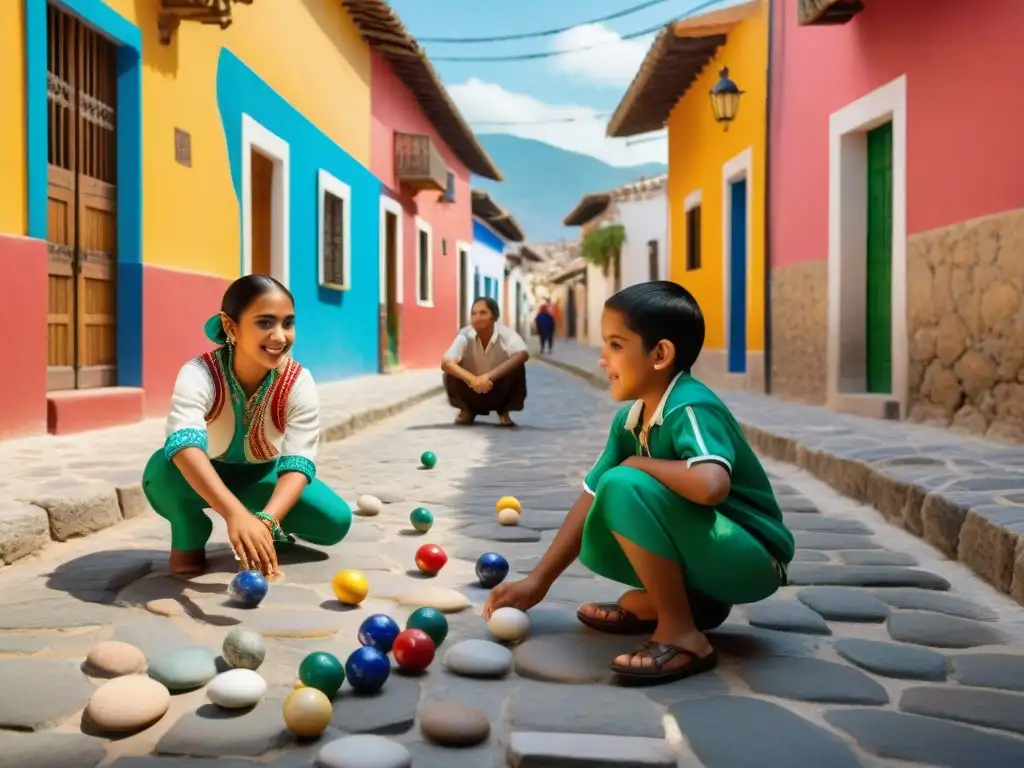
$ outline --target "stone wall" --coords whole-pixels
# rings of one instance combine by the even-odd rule
[[[1024,208],[908,237],[908,331],[910,351],[910,418],[1005,442],[1024,442],[1024,231]]]
[[[827,260],[821,260],[771,268],[771,313],[770,346],[771,352],[771,394],[784,398],[817,404],[824,403],[826,392],[827,297]]]

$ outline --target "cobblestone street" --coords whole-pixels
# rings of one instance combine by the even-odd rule
[[[465,640],[492,640],[479,612],[487,593],[475,583],[474,562],[483,551],[498,551],[512,563],[511,579],[530,570],[579,492],[581,479],[603,446],[615,406],[601,390],[548,365],[529,365],[529,397],[517,430],[498,429],[490,418],[473,428],[455,427],[448,403],[438,396],[322,450],[318,474],[353,505],[361,494],[375,494],[386,503],[378,516],[357,517],[345,542],[322,552],[300,549],[282,562],[283,577],[259,608],[245,612],[224,599],[235,566],[217,526],[210,573],[187,581],[166,575],[168,525],[149,511],[85,537],[54,543],[0,571],[0,766],[15,768],[238,768],[256,763],[283,768],[309,767],[324,744],[348,734],[378,734],[405,746],[414,768],[481,768],[601,765],[728,768],[911,765],[999,768],[1024,765],[1024,609],[1002,591],[870,508],[843,497],[801,468],[766,459],[798,548],[788,587],[761,604],[739,607],[711,638],[723,655],[717,671],[658,688],[634,689],[613,686],[607,663],[639,640],[598,635],[581,627],[574,616],[578,602],[615,599],[623,588],[573,566],[532,613],[531,634],[512,648],[511,669],[489,680],[459,676],[449,652]],[[233,715],[210,704],[204,689],[174,695],[169,712],[145,731],[115,739],[83,729],[82,711],[94,690],[104,682],[81,671],[86,652],[100,640],[115,639],[134,644],[151,660],[171,648],[200,643],[218,652],[228,630],[242,625],[266,637],[267,657],[260,669],[270,688],[255,709]],[[357,627],[370,613],[389,613],[403,626],[411,610],[425,604],[447,611],[451,630],[426,673],[416,677],[393,673],[380,694],[361,698],[343,686],[328,733],[314,743],[300,743],[284,729],[281,706],[307,653],[324,649],[344,660],[358,646]],[[441,700],[477,708],[491,723],[491,738],[482,746],[458,749],[435,746],[423,738],[419,715]],[[364,571],[371,595],[358,609],[343,611],[331,592],[330,579],[341,567]],[[439,543],[450,557],[447,566],[429,581],[414,570],[414,551],[425,542]],[[521,500],[525,514],[516,528],[496,524],[494,502],[509,493]],[[419,505],[431,509],[437,522],[426,535],[410,530],[408,513]],[[429,448],[440,457],[435,469],[419,468],[419,455]],[[144,455],[121,464],[141,467]]]

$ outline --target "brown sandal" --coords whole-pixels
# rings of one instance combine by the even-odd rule
[[[624,608],[617,603],[587,603],[586,605],[612,615],[604,619],[597,619],[584,613],[581,609],[577,611],[577,619],[587,627],[603,633],[621,635],[648,634],[653,633],[657,626],[657,621],[652,619],[641,619],[632,612]]]
[[[653,663],[649,666],[638,667],[610,664],[611,671],[625,680],[647,684],[667,683],[687,678],[713,669],[717,666],[719,659],[717,650],[712,650],[707,656],[699,657],[691,651],[677,646],[650,641],[632,653],[630,657],[649,657]],[[681,654],[691,660],[684,665],[668,670],[663,667]]]

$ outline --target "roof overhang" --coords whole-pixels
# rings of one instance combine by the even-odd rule
[[[797,0],[798,24],[805,26],[816,25],[814,26],[837,25],[848,23],[856,15],[865,9],[863,0]]]
[[[479,218],[494,230],[505,240],[511,242],[522,242],[525,238],[524,232],[511,214],[495,202],[485,190],[473,189],[471,193],[472,203],[472,215]]]
[[[568,227],[581,226],[603,213],[608,207],[613,199],[610,192],[603,192],[584,195],[573,209],[563,220],[563,225]]]

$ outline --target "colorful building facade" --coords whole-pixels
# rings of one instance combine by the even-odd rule
[[[706,342],[695,372],[712,385],[763,390],[765,383],[764,342],[765,281],[764,234],[767,76],[769,12],[768,0],[756,0],[670,24],[658,35],[640,69],[608,124],[608,136],[627,137],[667,128],[669,148],[667,197],[668,215],[668,276],[694,293],[706,318]],[[744,91],[736,118],[723,127],[713,112],[708,95],[727,67],[729,77]]]
[[[472,227],[473,237],[471,250],[470,271],[464,275],[463,295],[466,301],[460,302],[463,324],[468,324],[471,305],[477,297],[490,297],[496,301],[506,323],[513,328],[518,309],[510,317],[507,297],[509,272],[506,256],[510,251],[510,243],[521,243],[524,239],[524,233],[514,218],[483,190],[472,190]]]
[[[466,281],[471,275],[473,230],[470,174],[500,181],[502,177],[449,97],[426,56],[387,5],[376,0],[344,0],[361,21],[367,41],[375,48],[371,56],[372,170],[383,184],[379,206],[380,238],[380,359],[382,371],[395,366],[414,368],[436,365],[460,326],[467,295]]]
[[[376,334],[320,334],[318,329],[374,324],[377,313],[377,260],[358,256],[378,251],[379,183],[370,171],[370,51],[348,13],[332,0],[301,3],[284,16],[265,3],[231,5],[222,24],[184,21],[160,2],[140,3],[129,0],[18,0],[0,24],[8,105],[4,117],[3,165],[11,171],[0,200],[0,280],[13,298],[0,311],[18,332],[14,352],[23,373],[4,382],[0,438],[50,431],[66,432],[165,413],[177,369],[189,357],[208,348],[202,322],[219,309],[221,293],[229,281],[248,271],[273,273],[294,293],[302,329],[295,353],[321,381],[377,370]],[[335,255],[325,240],[325,216],[341,213]]]
[[[770,236],[772,355],[772,393],[830,405],[837,409],[946,425],[991,438],[1024,442],[1024,186],[1022,182],[1024,105],[1012,96],[1011,74],[1024,66],[1024,53],[1012,31],[1024,24],[1024,4],[1004,0],[966,5],[909,0],[895,3],[775,2],[772,28]]]

